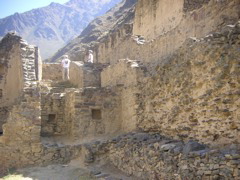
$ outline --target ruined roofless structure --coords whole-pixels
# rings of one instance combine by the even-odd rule
[[[28,44],[17,35],[9,33],[0,41],[0,174],[2,175],[12,168],[18,168],[32,166],[46,166],[52,164],[65,164],[74,159],[78,159],[88,167],[98,164],[107,164],[115,167],[133,179],[153,180],[162,179],[230,179],[237,180],[240,176],[240,109],[240,87],[239,83],[240,37],[239,0],[204,1],[176,0],[139,0],[136,5],[134,22],[123,26],[117,31],[109,33],[104,42],[97,43],[94,47],[94,63],[83,63],[82,58],[77,61],[72,61],[70,67],[70,81],[61,82],[61,64],[41,64],[38,48]]]

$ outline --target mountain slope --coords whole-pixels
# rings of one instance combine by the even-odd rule
[[[68,42],[72,39],[80,34],[82,30],[86,27],[89,22],[97,16],[104,13],[109,9],[116,4],[120,2],[120,0],[104,0],[100,1],[94,0],[71,0],[64,4],[52,3],[48,6],[42,8],[34,9],[30,11],[21,14],[17,13],[2,19],[0,19],[0,36],[4,36],[7,32],[11,31],[15,31],[25,39],[31,44],[35,44],[40,47],[41,54],[43,58],[48,58],[56,52],[56,50],[64,46]]]
[[[76,38],[70,42],[64,47],[57,52],[53,57],[49,59],[49,61],[54,62],[60,57],[64,54],[68,54],[71,56],[71,60],[79,60],[80,57],[84,56],[85,51],[88,47],[92,46],[91,47],[95,44],[99,42],[111,32],[115,31],[116,30],[126,23],[130,23],[133,21],[134,15],[135,5],[137,1],[138,0],[122,0],[122,2],[117,5],[110,10],[105,14],[102,16],[95,19],[82,31],[81,35]]]

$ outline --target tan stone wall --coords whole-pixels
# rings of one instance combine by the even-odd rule
[[[134,87],[129,87],[125,89],[122,90],[121,95],[121,111],[122,127],[122,131],[125,132],[131,132],[136,130],[137,128],[138,114],[137,109],[138,111],[138,106],[139,104],[137,96],[139,91],[138,92],[138,88],[133,86]]]
[[[86,139],[95,137],[103,137],[107,135],[113,135],[117,133],[121,132],[121,108],[119,96],[117,95],[117,91],[118,90],[114,91],[107,89],[86,88],[78,92],[74,92],[74,97],[75,101],[73,101],[74,105],[74,118],[72,118],[72,126],[71,131],[72,137],[76,140]]]
[[[31,81],[37,81],[37,74],[39,71],[38,77],[41,78],[41,74],[40,72],[41,66],[41,62],[37,67],[36,64],[37,62],[35,60],[38,55],[36,48],[27,44],[22,38],[13,34],[7,34],[0,43],[0,106],[1,110],[0,123],[0,130],[2,133],[2,125],[5,123],[8,116],[8,112],[12,105],[15,104],[22,94],[25,84]],[[38,59],[39,60],[40,56]]]
[[[136,61],[121,59],[123,60],[119,60],[119,63],[112,65],[104,69],[101,73],[101,85],[102,87],[111,86],[121,85],[128,86],[137,85],[137,83],[142,79],[140,78],[144,76],[143,70],[141,70],[139,63]]]
[[[1,56],[1,60],[0,60],[2,68],[2,77],[0,81],[0,88],[2,91],[2,96],[0,99],[0,107],[3,106],[8,106],[14,103],[15,101],[20,95],[23,89],[23,73],[21,57],[20,42],[20,37],[14,36],[6,36],[1,42],[0,48],[1,53],[0,58]],[[8,42],[5,41],[10,41]]]
[[[60,81],[62,80],[62,69],[61,64],[57,63],[53,63],[49,64],[43,64],[42,71],[42,79],[45,80]]]
[[[24,72],[15,78],[17,70],[10,79],[4,79],[4,82],[7,84],[9,80],[19,77],[19,79],[23,81],[22,94],[18,97],[18,101],[10,107],[4,107],[0,109],[1,118],[5,115],[6,120],[3,125],[3,135],[0,136],[0,160],[1,164],[0,169],[0,174],[2,175],[7,172],[12,168],[18,168],[31,165],[47,165],[51,163],[65,163],[70,161],[74,157],[79,154],[81,147],[79,146],[70,147],[70,146],[61,147],[44,144],[42,143],[40,134],[41,130],[41,113],[40,88],[37,80],[41,78],[40,71],[36,70],[41,66],[38,61],[36,54],[35,47],[29,45],[17,36],[11,35],[1,42],[0,53],[2,49],[9,50],[4,52],[10,52],[13,54],[4,56],[1,60],[10,60],[12,66],[10,69],[10,65],[7,70],[12,70],[20,61],[21,66],[17,67]],[[54,96],[57,102],[53,105],[59,106],[59,103],[64,104],[64,102],[59,102],[59,98]],[[3,86],[4,90],[9,86]],[[13,60],[16,61],[15,64],[11,62]],[[5,108],[6,108],[8,112],[4,112]],[[17,86],[15,90],[19,90]],[[58,111],[62,109],[59,107]]]
[[[175,138],[187,140],[188,139],[196,139],[210,145],[223,145],[233,143],[239,143],[239,129],[240,125],[239,120],[239,90],[240,86],[239,79],[239,69],[238,64],[240,57],[239,55],[240,29],[239,23],[235,28],[225,26],[221,32],[215,33],[199,42],[191,42],[187,43],[178,51],[174,55],[167,58],[158,65],[154,76],[150,78],[146,78],[143,82],[142,99],[138,100],[144,102],[143,107],[138,110],[143,113],[141,119],[138,123],[138,127],[148,131],[156,131]]]
[[[38,47],[35,47],[35,65],[36,77],[38,81],[41,81],[42,79],[42,63],[43,65],[42,60],[40,55],[40,51]]]
[[[85,87],[84,86],[84,75],[83,66],[84,64],[80,62],[76,62],[72,61],[70,67],[70,79],[71,83],[75,85],[79,88]]]
[[[209,149],[196,142],[191,142],[185,143],[178,141],[171,140],[157,134],[148,134],[143,133],[135,134],[133,133],[122,136],[116,138],[109,147],[109,151],[106,156],[110,159],[110,162],[114,164],[117,168],[131,176],[135,176],[135,179],[144,180],[173,179],[187,179],[191,180],[202,179],[227,179],[235,180],[239,179],[240,171],[238,167],[239,165],[240,155],[236,150],[235,152],[231,151],[227,154],[215,149]],[[99,150],[99,155],[97,154],[93,157],[101,156],[100,151],[106,147]],[[101,143],[98,147],[102,147]]]
[[[118,95],[120,99],[121,108],[119,110],[121,117],[120,122],[121,120],[121,128],[123,132],[128,132],[136,130],[137,127],[136,124],[138,116],[137,117],[138,112],[137,111],[139,103],[137,97],[139,92],[138,85],[139,85],[146,74],[146,69],[141,63],[137,61],[121,59],[118,63],[109,66],[102,71],[101,76],[101,83],[102,87],[120,87],[120,92],[119,90]]]
[[[132,33],[132,24],[126,24],[116,32],[113,33],[106,37],[103,42],[96,46],[96,50],[93,51],[97,52],[96,57],[98,63],[108,63],[113,64],[117,63],[119,59],[124,59],[128,58],[130,59],[134,59],[136,58],[132,58],[133,50],[136,51],[135,48],[136,47],[135,42],[130,41],[131,39],[130,40]]]
[[[136,7],[134,23],[133,32],[134,35],[141,35],[145,37],[145,39],[151,40],[172,30],[178,26],[181,21],[183,17],[183,8],[184,0],[139,0]]]
[[[205,36],[215,30],[220,26],[224,24],[231,24],[236,22],[239,16],[239,4],[238,0],[226,1],[216,1],[212,0],[209,4],[205,5],[201,8],[190,12],[185,12],[184,16],[179,24],[174,28],[159,36],[154,37],[153,41],[147,41],[143,44],[137,44],[137,42],[131,38],[131,31],[129,28],[130,25],[126,25],[123,28],[109,36],[104,43],[101,43],[97,46],[95,51],[98,52],[96,57],[99,63],[108,63],[115,64],[119,59],[123,59],[127,58],[141,61],[147,63],[151,62],[151,63],[159,61],[163,58],[172,54],[180,47],[181,47],[186,40],[191,37],[195,37],[200,38]],[[150,21],[144,22],[145,27],[151,26]],[[162,17],[157,17],[156,22],[160,19]],[[152,14],[152,12],[147,11],[146,13]],[[154,29],[150,29],[149,31],[154,31]],[[148,14],[143,14],[144,16]],[[113,36],[114,38],[110,38]],[[135,26],[136,24],[132,25]]]
[[[41,97],[41,135],[44,136],[64,135],[67,134],[67,123],[64,115],[65,101],[65,93],[51,93],[45,94],[43,93]]]

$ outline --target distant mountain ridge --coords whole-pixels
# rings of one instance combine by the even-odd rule
[[[48,6],[31,10],[21,14],[17,13],[2,19],[0,19],[0,36],[4,36],[7,32],[11,31],[15,31],[30,43],[39,46],[41,53],[43,59],[47,58],[53,55],[58,49],[62,47],[71,40],[79,35],[83,29],[87,26],[89,22],[99,15],[103,14],[112,7],[122,0],[71,0],[64,4],[52,3]]]
[[[61,56],[65,54],[71,55],[70,56],[72,61],[77,61],[83,56],[84,56],[85,51],[90,47],[92,47],[96,44],[100,42],[110,34],[110,33],[115,31],[121,27],[125,24],[133,23],[135,8],[135,7],[137,0],[123,0],[111,9],[105,14],[94,19],[82,32],[78,37],[72,40],[65,46],[57,51],[52,57],[47,60],[50,62],[54,62],[58,61]]]

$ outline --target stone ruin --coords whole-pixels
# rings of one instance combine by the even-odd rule
[[[113,45],[99,44],[95,47],[98,53],[93,64],[80,61],[71,61],[70,72],[70,82],[61,82],[61,64],[41,64],[38,48],[27,44],[21,37],[11,34],[7,34],[0,43],[0,168],[0,172],[4,173],[9,169],[30,166],[44,166],[56,163],[67,163],[79,157],[84,164],[111,164],[134,179],[236,179],[240,177],[240,138],[239,84],[240,36],[239,1],[203,1],[199,3],[191,1],[176,0],[173,7],[161,21],[154,19],[154,13],[146,14],[146,9],[153,10],[160,16],[162,12],[162,5],[168,8],[172,5],[166,0],[151,1],[146,7],[147,0],[140,0],[137,5],[135,22],[132,26],[135,37],[124,34],[124,29],[121,29],[119,40],[114,39],[115,44],[111,42],[115,32],[106,40]],[[142,28],[148,23],[149,19],[153,19],[152,27]],[[140,35],[146,39],[139,39]],[[129,45],[133,48],[129,52]]]

